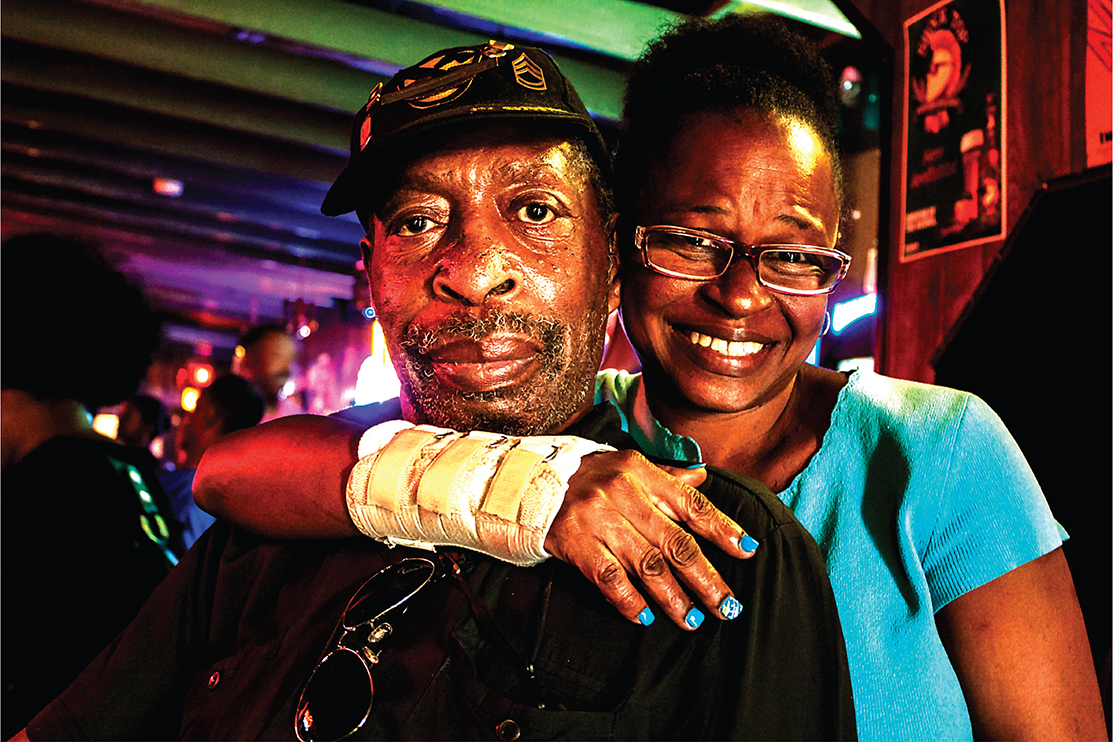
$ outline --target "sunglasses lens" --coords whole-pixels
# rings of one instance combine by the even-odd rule
[[[386,568],[369,579],[351,600],[344,614],[344,625],[349,629],[377,618],[385,612],[403,602],[432,579],[435,569],[434,563],[424,559],[415,558],[403,560]]]
[[[370,674],[364,662],[351,651],[339,650],[328,655],[319,665],[303,692],[296,711],[295,726],[298,738],[304,742],[329,742],[342,739],[357,730],[367,719],[373,701],[373,687]]]

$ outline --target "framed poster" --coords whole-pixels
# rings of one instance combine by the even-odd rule
[[[1004,0],[944,0],[905,22],[905,84],[901,195],[902,221],[900,258],[903,262],[1000,239],[1005,236],[1005,122],[1006,100]]]

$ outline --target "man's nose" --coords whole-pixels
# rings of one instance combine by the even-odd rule
[[[771,305],[774,300],[769,289],[760,284],[754,264],[744,256],[736,256],[728,269],[721,277],[708,283],[705,288],[705,295],[712,301],[722,307],[730,317],[743,317],[757,313]]]
[[[495,300],[504,300],[514,297],[521,287],[523,278],[519,264],[498,233],[498,228],[480,223],[462,227],[455,242],[444,251],[433,280],[433,292],[439,299],[468,306],[481,306]]]

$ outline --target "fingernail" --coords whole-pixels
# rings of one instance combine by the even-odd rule
[[[642,610],[638,616],[638,621],[644,626],[648,626],[654,622],[655,617],[651,610],[647,607]]]
[[[722,601],[719,607],[719,611],[722,617],[727,620],[731,620],[737,617],[742,612],[742,605],[734,596],[729,596]]]
[[[686,616],[685,623],[690,627],[694,629],[699,627],[704,620],[705,616],[698,608],[692,608]]]
[[[747,534],[744,534],[739,540],[739,545],[742,550],[747,553],[754,552],[759,546],[760,543]]]

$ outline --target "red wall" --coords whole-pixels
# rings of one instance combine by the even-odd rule
[[[1081,171],[1086,167],[1085,77],[1087,5],[1084,1],[1006,0],[1007,141],[1007,225],[1010,230],[1038,188],[1050,178]],[[930,382],[934,376],[930,363],[1003,244],[1002,240],[904,263],[899,262],[901,161],[896,155],[890,159],[890,180],[883,318],[878,332],[878,370],[892,376]],[[935,4],[926,0],[853,0],[853,6],[870,21],[892,50],[892,152],[901,153],[904,85],[903,22]],[[1043,287],[1034,282],[1032,307],[1018,307],[1017,321],[1022,323],[1026,312],[1055,310],[1038,296]]]

